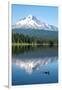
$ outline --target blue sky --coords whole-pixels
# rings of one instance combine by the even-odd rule
[[[24,17],[27,17],[28,15],[32,15],[37,17],[41,22],[43,22],[53,25],[58,26],[58,8],[57,7],[47,6],[38,6],[34,5],[36,6],[30,5],[26,5],[16,4],[12,4],[12,24],[14,24],[20,19]]]

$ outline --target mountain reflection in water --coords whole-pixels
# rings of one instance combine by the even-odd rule
[[[27,59],[13,58],[13,63],[20,68],[24,70],[29,74],[32,74],[33,70],[39,70],[42,65],[46,65],[54,62],[57,60],[57,57],[46,57],[42,58],[35,58]]]
[[[27,45],[29,46],[24,45],[26,46],[20,45],[22,46],[16,46],[12,47],[12,85],[18,85],[33,84],[48,83],[57,83],[58,81],[58,49],[55,45],[55,47],[47,46],[37,45],[39,46],[33,45],[34,46]]]

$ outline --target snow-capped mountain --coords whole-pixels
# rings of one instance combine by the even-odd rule
[[[57,31],[59,29],[55,26],[44,23],[39,20],[34,16],[30,15],[29,15],[26,17],[21,19],[17,22],[16,23],[15,25],[12,25],[12,29],[22,28],[21,29],[23,28],[24,29],[33,29],[44,30]]]

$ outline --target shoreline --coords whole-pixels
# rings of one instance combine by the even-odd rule
[[[12,46],[58,46],[58,44],[53,44],[53,45],[46,43],[41,44],[33,43],[12,43]]]

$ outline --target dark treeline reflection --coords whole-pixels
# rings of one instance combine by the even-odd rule
[[[57,51],[57,47],[51,47],[50,45],[50,47],[39,45],[32,46],[30,45],[25,46],[27,45],[21,46],[23,45],[19,46],[12,46],[12,54],[17,54],[27,52],[37,51],[36,52],[39,50],[42,50],[40,51],[49,49],[53,50],[56,49]]]

